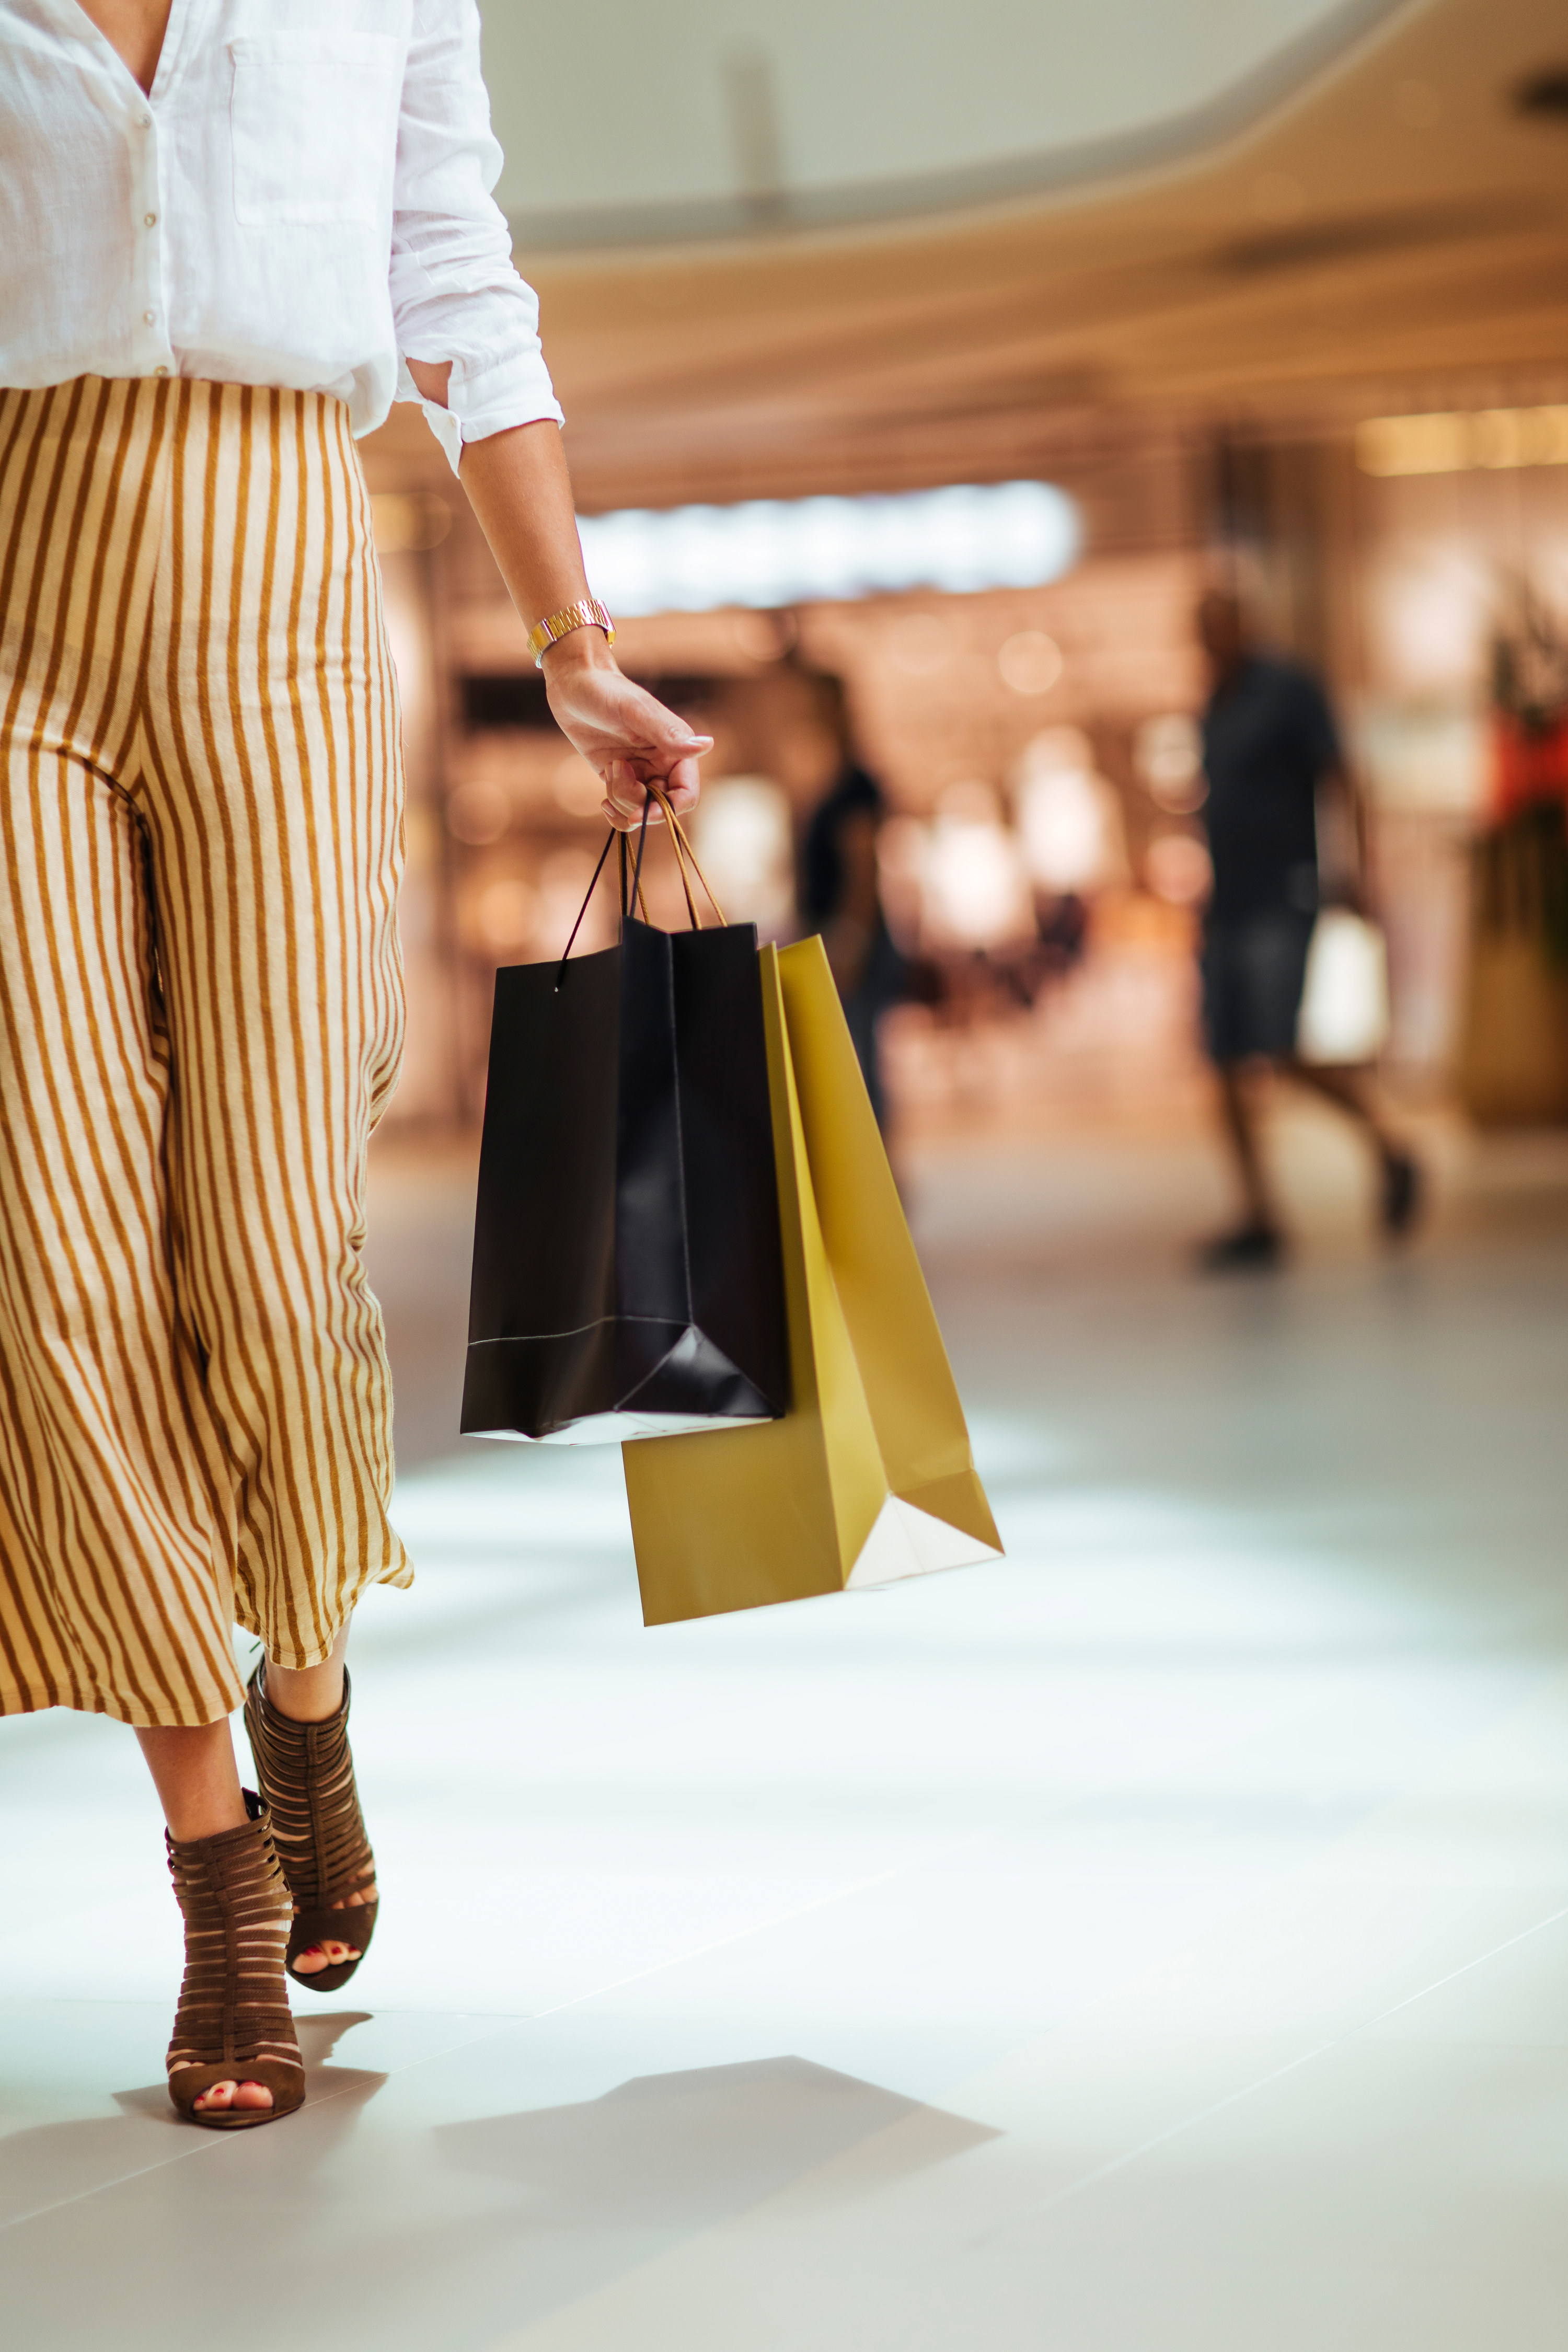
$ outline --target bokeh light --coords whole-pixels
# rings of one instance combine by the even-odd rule
[[[1155,896],[1173,905],[1194,905],[1207,895],[1213,876],[1209,854],[1204,843],[1190,834],[1171,832],[1156,836],[1148,845],[1144,869],[1149,888]]]
[[[1132,749],[1135,771],[1158,806],[1174,814],[1190,814],[1202,806],[1207,795],[1207,782],[1203,771],[1201,737],[1195,720],[1186,713],[1169,713],[1145,719],[1135,731]]]

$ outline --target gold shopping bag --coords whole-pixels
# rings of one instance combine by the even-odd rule
[[[1001,1544],[974,1465],[961,1402],[819,938],[761,955],[784,1252],[792,1395],[784,1418],[731,1431],[640,1440],[622,1448],[645,1620],[649,1625],[826,1593],[1001,1557]]]

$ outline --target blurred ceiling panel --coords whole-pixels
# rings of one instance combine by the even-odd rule
[[[816,226],[757,211],[732,235],[570,249],[519,239],[518,261],[542,294],[545,344],[568,415],[568,450],[586,509],[1045,478],[1071,488],[1099,536],[1134,525],[1150,499],[1142,470],[1158,445],[1250,429],[1315,431],[1366,415],[1568,400],[1568,22],[1561,0],[1427,0],[1353,29],[1343,12],[1247,0],[1127,0],[1077,12],[1096,35],[1113,26],[1133,96],[1113,99],[1118,63],[1109,37],[1091,50],[1060,5],[974,4],[943,20],[918,0],[816,7],[755,16],[792,68],[791,171],[819,156],[821,189],[838,188],[858,109],[877,172],[906,162],[912,123],[942,169],[970,168],[984,121],[994,121],[998,154],[1016,148],[1021,89],[1047,141],[1110,137],[1159,86],[1145,68],[1193,40],[1186,79],[1169,74],[1173,112],[1214,102],[1272,60],[1295,58],[1300,86],[1184,160],[902,218]],[[641,79],[650,43],[668,26],[695,106],[718,107],[717,59],[752,20],[727,7],[599,8],[570,76],[550,81],[553,144],[525,157],[521,30],[561,36],[537,4],[513,19],[488,0],[487,34],[512,200],[557,215],[583,198],[584,159],[620,203],[652,144],[681,149],[692,135],[668,79]],[[442,467],[420,419],[405,409],[390,430],[408,465]],[[720,189],[726,149],[713,123],[686,190]],[[940,144],[930,118],[947,66],[963,101]],[[1080,41],[1071,104],[1061,94],[1050,41]],[[884,81],[866,96],[875,57],[861,25],[879,27]],[[1302,42],[1333,36],[1337,56],[1303,64]],[[614,162],[629,113],[645,117],[625,163]],[[826,127],[802,144],[816,106]]]
[[[521,241],[536,249],[729,236],[752,228],[886,217],[1071,184],[1196,153],[1247,127],[1408,0],[606,0],[583,10],[484,0],[485,66],[508,165],[498,193]]]

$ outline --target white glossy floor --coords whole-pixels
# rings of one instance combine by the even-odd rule
[[[840,1601],[645,1634],[638,1623],[616,1458],[456,1446],[447,1438],[463,1204],[442,1164],[387,1162],[378,1181],[375,1247],[406,1381],[402,1522],[423,1567],[416,1593],[373,1595],[357,1634],[356,1744],[381,1860],[384,1920],[361,1979],[301,2025],[314,2069],[310,2108],[279,2128],[224,2138],[174,2124],[161,2083],[178,1945],[150,1795],[124,1732],[62,1715],[0,1727],[0,2331],[17,2352],[292,2345],[351,2352],[1562,2352],[1568,2282],[1568,1598],[1563,1481],[1568,1164],[1561,1146],[1446,1151],[1446,1202],[1430,1242],[1388,1266],[1359,1240],[1356,1168],[1327,1124],[1291,1129],[1306,1248],[1283,1279],[1204,1287],[1184,1272],[1179,1244],[1219,1205],[1200,1143],[1073,1139],[925,1153],[912,1171],[922,1233],[1010,1555],[1005,1564]]]

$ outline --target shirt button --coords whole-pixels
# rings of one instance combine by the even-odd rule
[[[143,312],[144,322],[151,327],[156,323],[156,312],[151,309]]]
[[[170,373],[167,365],[160,364],[154,368],[154,376],[160,378],[166,378]]]
[[[145,129],[153,127],[153,118],[150,112],[144,112],[138,118],[139,127]]]
[[[158,215],[153,212],[148,212],[144,216],[144,226],[149,228],[156,225]]]

